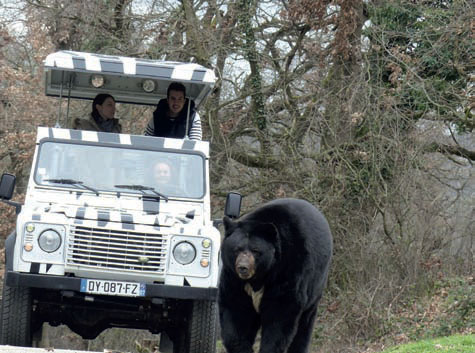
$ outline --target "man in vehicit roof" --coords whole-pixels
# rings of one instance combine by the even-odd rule
[[[191,100],[186,98],[186,89],[183,84],[176,82],[172,82],[167,89],[167,98],[159,101],[156,109],[146,128],[145,133],[146,136],[168,137],[175,138],[183,138],[187,137],[192,140],[202,140],[202,135],[201,122],[198,114],[195,109],[195,103]]]

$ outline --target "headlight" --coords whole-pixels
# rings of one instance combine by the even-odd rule
[[[51,229],[47,229],[41,233],[38,239],[38,242],[40,247],[43,251],[48,252],[50,253],[55,251],[60,247],[61,243],[61,238],[59,234],[55,230]]]
[[[196,252],[195,248],[191,243],[187,242],[180,242],[175,246],[173,251],[173,255],[176,261],[181,264],[184,265],[191,263],[195,258],[196,256]]]

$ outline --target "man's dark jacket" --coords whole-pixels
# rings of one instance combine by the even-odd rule
[[[161,99],[157,105],[157,107],[153,114],[154,122],[154,136],[160,137],[183,138],[185,137],[186,121],[188,106],[188,99],[185,100],[185,104],[178,117],[172,119],[167,115],[168,107],[167,99]],[[187,135],[189,135],[195,115],[195,105],[193,101],[191,101],[190,108],[190,116]]]

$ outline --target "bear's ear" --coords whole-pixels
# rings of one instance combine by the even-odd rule
[[[227,216],[225,216],[223,217],[223,221],[225,232],[225,237],[232,233],[234,230],[236,226],[236,223],[231,220],[232,219]]]

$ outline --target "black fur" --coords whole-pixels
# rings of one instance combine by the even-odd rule
[[[262,326],[260,353],[307,353],[318,306],[326,283],[332,252],[332,238],[328,224],[323,215],[312,205],[306,201],[295,199],[279,199],[270,202],[240,218],[236,223],[224,217],[225,235],[221,250],[223,266],[220,277],[218,302],[222,337],[224,345],[228,353],[251,353],[258,329]],[[255,291],[264,290],[260,304],[256,310],[246,285]],[[253,255],[245,257],[241,256],[238,267],[235,260],[244,252]],[[247,274],[249,269],[254,273],[252,277],[243,279]]]

